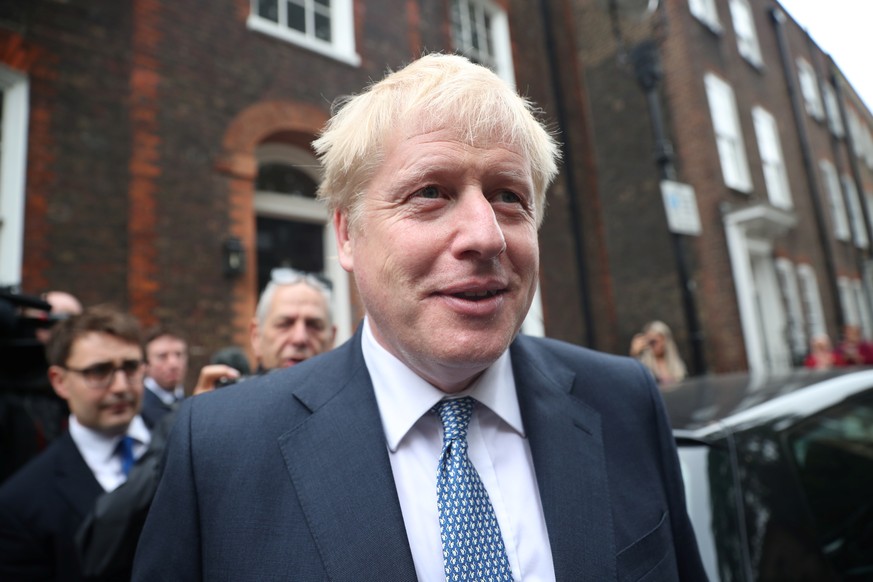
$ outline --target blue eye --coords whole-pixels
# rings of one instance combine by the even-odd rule
[[[416,192],[416,196],[423,198],[432,199],[437,199],[440,195],[439,189],[435,186],[427,186],[422,188]]]
[[[521,203],[521,198],[516,193],[509,191],[501,191],[498,197],[499,201],[505,203]]]

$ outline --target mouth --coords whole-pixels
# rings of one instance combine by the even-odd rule
[[[471,291],[467,291],[455,293],[451,293],[450,295],[457,298],[469,301],[479,301],[486,300],[499,295],[505,293],[506,289],[497,289],[495,290]]]

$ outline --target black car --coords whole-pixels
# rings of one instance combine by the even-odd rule
[[[827,371],[797,370],[784,375],[760,376],[741,374],[692,378],[663,393],[676,438],[686,487],[688,507],[708,575],[712,581],[873,581],[873,369],[856,368]]]

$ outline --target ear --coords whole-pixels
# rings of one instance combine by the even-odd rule
[[[335,233],[340,265],[348,272],[353,272],[353,243],[350,236],[348,219],[346,211],[336,210],[333,219]]]
[[[331,350],[334,346],[337,331],[337,327],[338,326],[335,325],[331,326],[330,335],[329,341],[327,343],[327,348]]]
[[[256,360],[260,361],[260,355],[259,328],[257,319],[257,315],[251,319],[249,332],[250,336],[250,342],[253,354]]]
[[[50,366],[48,370],[48,378],[56,394],[64,400],[69,400],[69,391],[65,384],[66,370],[58,366]]]

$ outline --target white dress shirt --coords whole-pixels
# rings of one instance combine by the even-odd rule
[[[152,377],[145,377],[143,382],[145,387],[155,394],[166,406],[171,406],[176,402],[183,399],[185,395],[183,386],[178,386],[172,391],[164,390]]]
[[[479,474],[492,502],[505,544],[514,581],[555,581],[554,567],[531,454],[522,423],[508,349],[469,389],[450,397],[472,396],[477,402],[468,430],[468,455]],[[362,342],[363,355],[373,384],[388,447],[390,460],[417,576],[421,582],[445,582],[437,502],[436,475],[443,439],[442,422],[430,409],[447,395],[421,378],[377,342],[365,318]]]
[[[121,458],[117,453],[118,444],[124,435],[109,436],[84,426],[78,422],[74,415],[69,417],[69,433],[83,458],[98,482],[107,491],[112,491],[126,481],[126,477],[123,472]],[[142,418],[138,415],[131,421],[126,434],[134,439],[133,451],[135,460],[139,458],[145,453],[151,439],[151,435]]]

